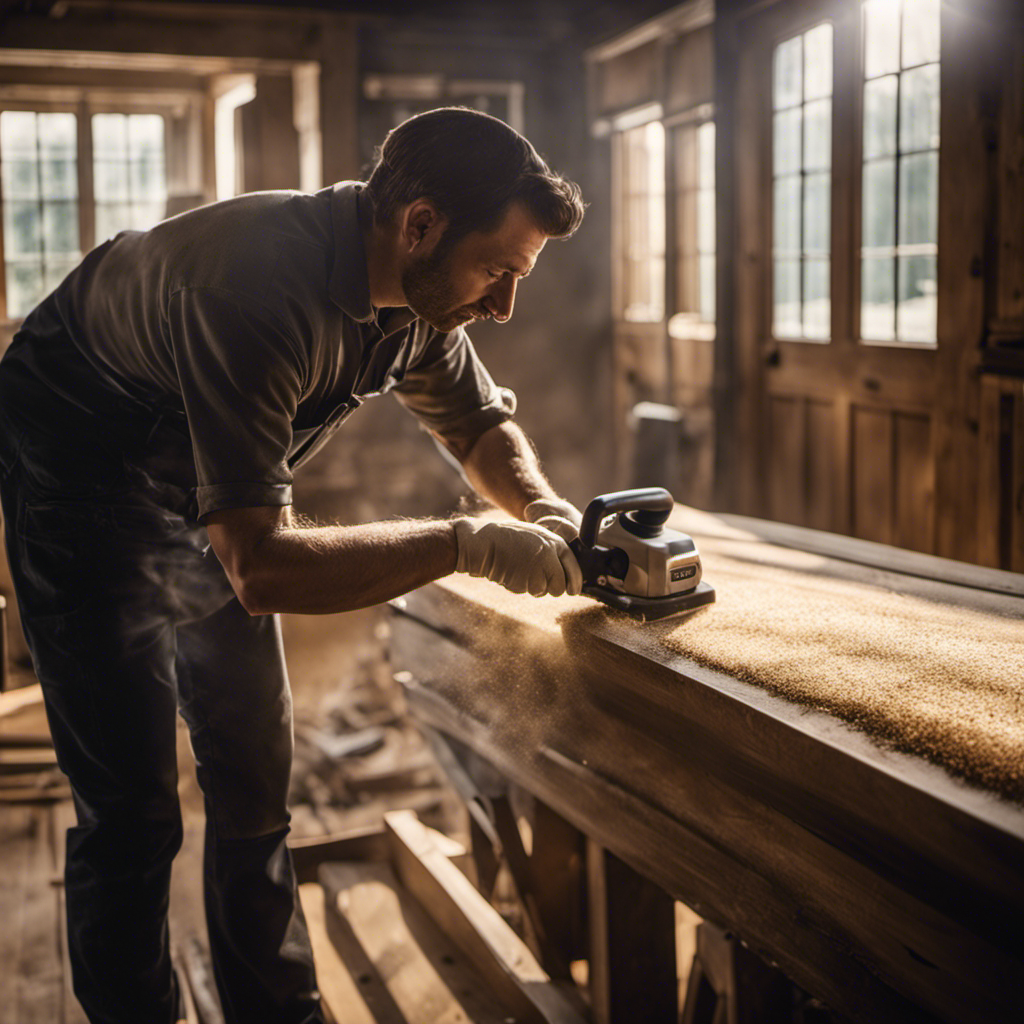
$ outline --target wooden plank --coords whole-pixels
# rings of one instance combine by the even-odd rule
[[[353,971],[362,996],[378,1024],[389,1024],[393,1021],[450,1024],[467,1020],[481,1024],[501,1024],[508,1017],[496,994],[489,993],[467,957],[441,931],[397,880],[388,864],[336,863],[323,865],[319,876],[324,890],[329,932],[340,956]]]
[[[57,768],[56,756],[52,748],[22,748],[4,749],[0,748],[0,774],[15,774]]]
[[[403,883],[427,909],[431,916],[471,961],[492,988],[501,1002],[524,1023],[529,1021],[565,1024],[582,1024],[582,1019],[548,978],[528,948],[462,873],[438,851],[420,822],[410,812],[395,812],[386,816],[385,821],[392,843],[392,860]]]
[[[320,864],[330,861],[353,860],[386,860],[389,848],[385,831],[376,825],[368,825],[363,827],[326,835],[289,837],[287,844],[291,853],[297,878],[300,883],[315,882]]]
[[[0,718],[6,717],[34,704],[42,704],[42,695],[41,684],[36,683],[24,687],[0,693]]]
[[[856,536],[871,541],[888,544],[893,543],[893,490],[892,417],[889,412],[855,407],[853,411],[853,489],[853,529]]]
[[[676,1024],[679,1012],[675,949],[675,906],[671,897],[591,839],[587,844],[587,886],[591,941],[589,964],[589,983],[594,1024],[612,1024],[619,1021],[643,1021],[652,1024]]]
[[[897,546],[923,552],[934,551],[934,461],[932,451],[930,417],[909,415],[897,413],[894,418],[895,506],[894,542]]]

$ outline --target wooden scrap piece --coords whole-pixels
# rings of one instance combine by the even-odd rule
[[[398,882],[388,863],[325,863],[320,870],[320,881],[326,894],[327,930],[335,947],[359,985],[359,991],[377,1024],[467,1024],[504,1024],[526,1020],[509,1012],[500,1002],[500,995],[488,993],[483,980],[451,941],[441,933],[422,908]]]
[[[0,693],[0,718],[7,716],[35,704],[41,704],[43,700],[41,686],[38,682],[27,686]]]
[[[464,875],[438,850],[429,833],[412,812],[398,811],[385,815],[385,824],[391,843],[391,856],[398,876],[450,939],[461,949],[491,986],[499,1000],[520,1020],[552,1024],[583,1024],[583,1019],[543,971],[531,951]]]

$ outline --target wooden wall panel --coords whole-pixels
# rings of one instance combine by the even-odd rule
[[[804,525],[821,530],[836,530],[837,430],[836,418],[837,412],[833,402],[813,401],[806,402],[806,473]]]
[[[670,45],[667,56],[668,61],[667,84],[667,107],[669,112],[683,110],[713,100],[713,29],[711,25],[682,36]]]
[[[979,422],[978,559],[984,565],[1024,572],[1024,381],[987,375],[981,378],[981,402]]]
[[[852,432],[853,453],[851,463],[853,471],[853,531],[855,536],[880,543],[893,544],[892,514],[893,502],[893,417],[889,411],[854,406]]]
[[[894,417],[894,488],[895,492],[894,525],[894,543],[899,546],[925,552],[934,550],[934,463],[931,442],[931,421],[929,416],[897,413]]]
[[[804,523],[806,481],[804,471],[806,450],[805,401],[801,398],[771,396],[769,408],[769,505],[771,518],[799,525]]]
[[[598,67],[598,113],[615,112],[659,100],[659,89],[661,52],[658,42],[652,42],[635,48],[603,62]]]

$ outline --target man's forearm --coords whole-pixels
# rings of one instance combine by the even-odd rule
[[[479,494],[517,518],[522,518],[525,506],[538,498],[557,498],[556,494],[544,475],[533,447],[523,431],[513,422],[509,421],[487,431],[480,437],[462,460],[462,466],[470,483]]]

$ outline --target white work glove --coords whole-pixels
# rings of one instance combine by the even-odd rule
[[[527,505],[524,511],[524,517],[527,522],[540,525],[562,537],[567,543],[579,537],[579,530],[582,520],[582,513],[571,503],[562,499],[537,499]]]
[[[541,526],[514,521],[496,521],[461,517],[454,522],[458,552],[457,571],[493,580],[514,593],[529,593],[534,596],[579,595],[582,587],[582,573],[574,555],[562,538]]]

